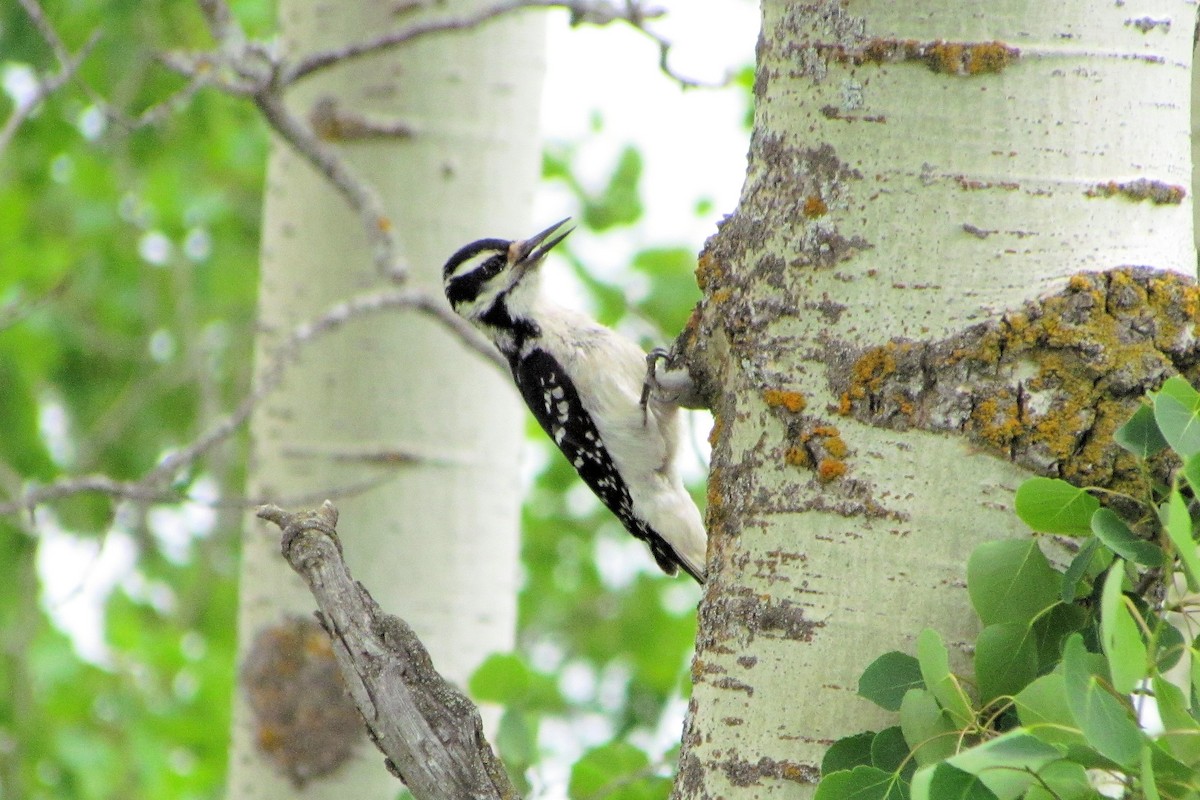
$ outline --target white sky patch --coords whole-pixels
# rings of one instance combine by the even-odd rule
[[[698,606],[702,591],[699,585],[690,578],[686,580],[682,578],[668,583],[662,591],[660,597],[666,611],[672,614],[679,615],[686,613],[694,613]]]
[[[582,704],[590,702],[595,696],[597,685],[597,676],[591,664],[581,661],[573,661],[568,663],[560,670],[558,684],[558,688],[564,698],[573,703]]]
[[[538,747],[546,756],[539,763],[533,778],[534,790],[531,795],[541,798],[565,797],[571,767],[586,751],[609,741],[615,733],[612,722],[606,715],[597,713],[579,715],[568,719],[560,717],[546,717],[542,719],[538,733]]]
[[[537,477],[545,470],[549,463],[551,454],[547,447],[533,446],[530,442],[521,448],[518,467],[520,488],[523,496],[527,496]]]
[[[587,485],[580,480],[575,480],[566,491],[564,497],[566,508],[569,514],[576,517],[584,517],[596,511],[600,506],[600,501]]]
[[[0,85],[18,109],[26,109],[37,98],[39,83],[36,73],[30,65],[16,62],[6,62],[0,70]]]
[[[142,260],[154,266],[164,266],[170,258],[173,247],[169,238],[159,230],[148,230],[138,240],[138,252]]]
[[[107,126],[107,121],[102,110],[97,105],[89,105],[80,112],[76,120],[76,126],[82,136],[89,141],[95,141],[102,136]]]
[[[629,534],[622,528],[617,535],[597,535],[595,543],[595,556],[597,572],[606,590],[615,591],[629,586],[638,575],[647,571],[647,558],[650,558],[646,545]],[[652,566],[657,570],[657,565]]]
[[[76,455],[76,449],[71,433],[70,419],[65,406],[58,397],[50,393],[45,393],[42,397],[39,406],[38,426],[40,435],[52,459],[60,466],[68,466],[73,463]]]
[[[548,674],[557,671],[564,658],[563,648],[559,644],[548,639],[544,638],[533,643],[529,649],[529,657],[530,665],[537,671]]]
[[[162,552],[172,563],[181,564],[190,559],[192,543],[197,539],[207,537],[216,525],[216,510],[207,504],[218,497],[217,482],[210,476],[202,475],[192,485],[189,494],[202,502],[185,502],[180,504],[155,506],[148,511],[147,518],[149,528]]]
[[[207,229],[198,226],[189,229],[185,236],[182,246],[183,254],[194,263],[205,261],[210,257],[212,250],[212,237]]]
[[[86,661],[102,666],[111,666],[111,652],[104,638],[103,607],[114,587],[131,574],[136,560],[137,549],[132,537],[114,528],[101,538],[80,537],[62,528],[55,517],[47,511],[38,511],[39,542],[36,563],[40,580],[42,605],[57,627],[70,637],[77,653]]]
[[[164,328],[159,328],[152,333],[148,340],[147,347],[148,354],[156,363],[163,364],[169,362],[174,356],[176,352],[176,343],[174,335],[168,330]]]
[[[713,418],[711,412],[704,410],[684,410],[680,420],[684,433],[681,443],[677,464],[685,482],[689,483],[707,478],[711,454],[711,447],[708,438],[713,426]]]
[[[609,713],[615,713],[623,707],[626,701],[632,672],[628,665],[618,660],[614,660],[605,666],[600,675],[595,695],[597,704],[605,711]]]
[[[682,696],[676,695],[666,702],[654,731],[637,730],[630,733],[629,739],[630,743],[646,752],[652,762],[662,759],[665,753],[680,742],[688,703]]]

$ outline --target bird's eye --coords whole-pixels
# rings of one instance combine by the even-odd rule
[[[506,261],[502,255],[497,254],[488,259],[483,265],[483,271],[486,276],[493,277],[497,275],[504,269]]]

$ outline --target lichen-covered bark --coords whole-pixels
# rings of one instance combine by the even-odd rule
[[[713,570],[705,593],[677,797],[808,797],[826,746],[837,737],[894,723],[854,694],[861,669],[887,649],[909,650],[921,628],[934,625],[955,646],[962,667],[975,626],[963,588],[966,556],[982,540],[1023,533],[1010,507],[1015,486],[1034,472],[1112,484],[1130,470],[1105,441],[1142,395],[1171,373],[1195,371],[1196,288],[1178,275],[1193,273],[1187,84],[1194,8],[1170,2],[1170,24],[1145,27],[1137,3],[1102,8],[1083,0],[1049,4],[1001,2],[967,12],[956,2],[767,2],[755,89],[757,103],[747,179],[738,208],[703,250],[697,276],[706,296],[682,343],[716,416],[708,508]]]
[[[901,430],[920,429],[958,434],[1036,473],[1064,478],[1074,483],[1136,494],[1144,479],[1137,459],[1112,441],[1113,432],[1131,416],[1146,395],[1175,373],[1200,382],[1200,344],[1195,331],[1200,318],[1200,290],[1192,278],[1143,268],[1124,268],[1102,273],[1079,273],[1059,293],[1029,301],[1021,308],[941,340],[924,342],[893,341],[856,352],[831,347],[829,381],[839,400],[838,412],[869,424]]]

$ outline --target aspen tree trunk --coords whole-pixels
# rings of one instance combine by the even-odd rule
[[[354,574],[387,611],[403,616],[423,639],[442,674],[462,684],[487,653],[512,648],[514,632],[520,494],[517,477],[524,414],[505,377],[430,320],[403,312],[362,317],[312,342],[252,420],[253,454],[249,494],[276,502],[314,505],[333,494],[340,509],[347,560]],[[527,235],[531,230],[530,207],[541,164],[537,131],[543,70],[544,22],[536,13],[500,18],[476,30],[426,37],[397,50],[339,65],[299,84],[288,97],[289,108],[305,118],[316,103],[332,98],[348,113],[408,125],[414,136],[333,142],[357,173],[380,193],[414,285],[441,288],[440,266],[456,248],[478,237]],[[323,640],[293,620],[311,616],[314,600],[279,556],[278,538],[261,522],[248,523],[241,577],[239,678],[228,798],[392,798],[401,790],[353,717],[323,715],[342,691],[330,682]],[[360,219],[304,159],[278,141],[273,148],[267,178],[260,295],[259,363],[298,324],[355,294],[387,287],[372,262]],[[280,6],[281,44],[292,56],[371,37],[411,22],[414,13],[394,17],[404,3],[282,1]],[[451,18],[486,4],[467,0],[437,5],[438,18]],[[423,463],[403,463],[408,453],[430,459]]]
[[[920,629],[934,626],[956,652],[958,668],[970,666],[964,645],[978,630],[964,588],[966,558],[980,541],[1025,533],[1012,511],[1013,490],[1034,471],[1088,481],[1112,466],[1091,455],[1117,424],[1103,401],[1063,403],[1084,376],[1036,360],[1005,360],[1016,339],[964,336],[969,327],[1021,311],[1024,303],[1077,290],[1092,312],[1112,269],[1137,266],[1191,275],[1195,268],[1190,199],[1189,86],[1195,7],[1192,3],[997,2],[982,6],[948,2],[764,2],[749,169],[739,206],[704,250],[698,274],[707,298],[689,342],[689,360],[701,368],[718,403],[708,522],[712,548],[676,797],[810,797],[827,744],[839,737],[896,723],[855,693],[862,668],[887,650],[911,652]],[[1059,305],[1038,305],[1050,322]],[[1093,279],[1068,280],[1079,272],[1104,273]]]

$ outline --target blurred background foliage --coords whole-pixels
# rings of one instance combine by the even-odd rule
[[[180,90],[183,82],[155,62],[155,51],[211,45],[193,0],[48,0],[43,8],[72,52],[98,30],[102,36],[75,79],[38,108],[0,155],[0,504],[30,487],[82,474],[134,480],[230,410],[249,386],[260,207],[268,133],[250,103],[207,91],[155,125],[135,127],[131,119]],[[193,502],[115,501],[101,494],[79,494],[40,506],[35,513],[0,517],[0,798],[217,798],[223,789],[234,668],[237,560],[246,450],[244,433],[206,456],[171,487]],[[497,744],[523,789],[542,789],[546,759],[575,764],[567,779],[572,797],[667,797],[672,748],[686,695],[698,589],[685,578],[666,579],[530,423],[537,473],[526,502],[518,650],[489,658],[470,684],[475,697],[504,707]],[[642,249],[632,260],[643,290],[631,299],[625,277],[597,278],[568,250],[570,268],[600,319],[658,344],[680,330],[697,299],[693,244]],[[573,144],[548,145],[544,176],[568,188],[585,227],[602,237],[640,220],[642,157],[632,146],[621,151],[604,186],[585,186],[573,176]],[[56,71],[54,58],[19,3],[0,5],[0,123],[42,75]],[[251,35],[269,35],[274,7],[264,0],[239,0],[235,9]]]

